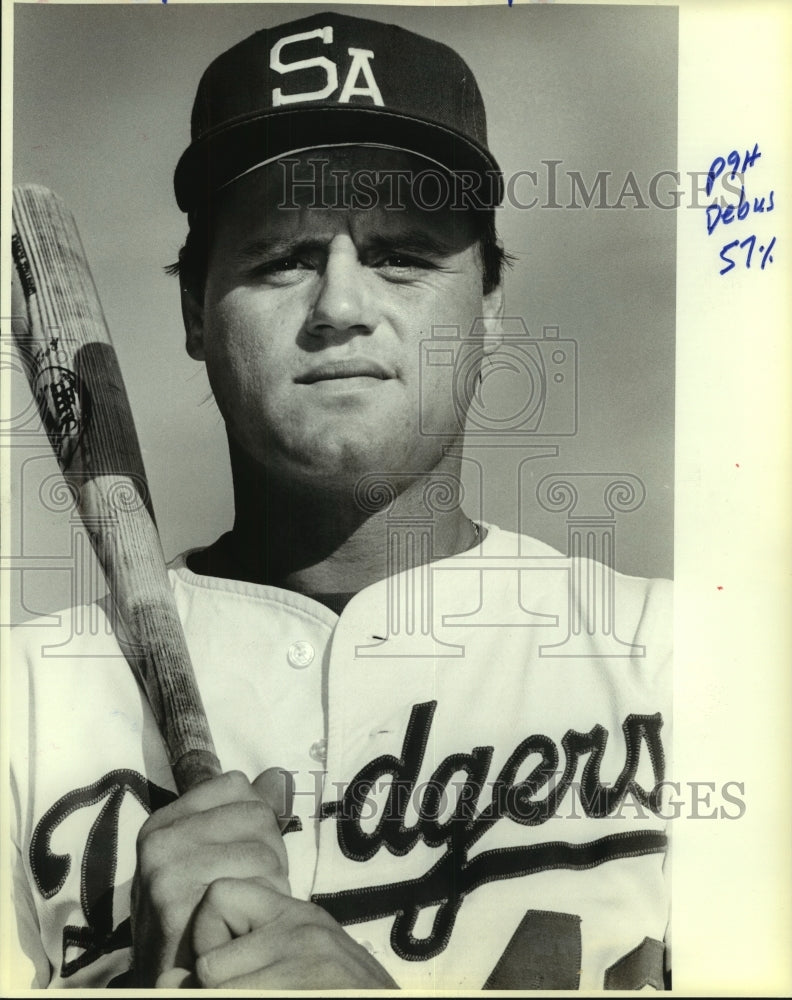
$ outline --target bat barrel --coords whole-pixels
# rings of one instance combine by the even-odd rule
[[[145,692],[165,742],[179,792],[221,771],[189,656],[150,503],[146,475],[122,375],[74,219],[53,192],[38,186],[15,187],[13,198],[14,314],[13,333],[27,370],[28,379],[61,470],[76,495],[78,507],[109,586],[125,635],[128,659]]]

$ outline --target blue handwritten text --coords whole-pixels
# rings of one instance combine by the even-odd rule
[[[746,197],[744,185],[741,190],[739,202],[736,206],[731,204],[724,206],[713,203],[706,208],[708,236],[712,234],[719,224],[728,225],[737,220],[742,221],[752,213],[763,213],[772,211],[774,207],[774,190],[770,191],[768,196],[750,198]]]
[[[713,161],[707,175],[706,193],[707,197],[711,194],[715,182],[723,172],[727,165],[732,167],[730,174],[733,179],[738,172],[744,174],[749,168],[754,166],[762,154],[759,150],[758,143],[755,143],[752,151],[746,150],[743,156],[736,149],[731,151],[727,157],[717,156]]]
[[[756,247],[757,235],[752,235],[741,241],[735,240],[723,246],[719,255],[726,266],[719,271],[720,276],[726,274],[737,266],[737,262],[728,255],[734,251],[741,250],[745,251],[743,263],[746,269],[750,269],[753,257],[755,263],[754,253],[756,249],[757,255],[761,255],[759,266],[761,270],[765,269],[766,265],[773,262],[772,251],[776,243],[776,236],[772,237],[766,245],[762,244]]]

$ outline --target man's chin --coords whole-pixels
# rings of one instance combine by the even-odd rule
[[[280,441],[268,440],[266,452],[262,454],[261,442],[246,453],[258,455],[254,461],[271,481],[278,480],[292,490],[297,487],[348,498],[375,481],[392,482],[398,493],[408,484],[434,471],[441,463],[450,446],[461,440],[452,434],[447,438],[422,437],[415,427],[406,426],[400,434],[392,424],[384,433],[378,421],[371,421],[366,425],[342,428],[323,426]]]
[[[412,483],[432,473],[442,461],[446,450],[442,441],[421,442],[425,447],[409,450],[403,447],[403,442],[391,442],[390,447],[372,447],[372,440],[361,441],[334,442],[337,446],[319,455],[313,453],[303,467],[301,478],[314,488],[334,493],[357,494],[374,488],[374,483],[388,484],[399,494]],[[454,439],[450,438],[444,445],[454,444]]]

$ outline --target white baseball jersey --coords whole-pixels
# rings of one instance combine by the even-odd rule
[[[542,543],[489,526],[485,540],[469,552],[387,578],[357,594],[339,616],[309,597],[276,588],[195,575],[180,556],[170,567],[173,586],[220,761],[253,777],[275,764],[294,772],[297,795],[286,838],[292,894],[325,907],[406,988],[630,989],[663,986],[663,954],[668,914],[665,823],[660,796],[670,745],[670,584],[624,576],[595,563],[568,559]],[[127,971],[130,958],[129,900],[137,831],[149,812],[174,799],[174,786],[161,739],[101,601],[16,630],[12,717],[15,890],[20,941],[34,986],[102,987]]]

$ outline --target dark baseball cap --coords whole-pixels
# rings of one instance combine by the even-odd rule
[[[354,145],[370,145],[412,152],[452,173],[481,174],[489,181],[477,195],[478,207],[495,207],[503,198],[503,181],[499,166],[487,147],[486,114],[477,82],[464,60],[450,47],[395,25],[328,12],[257,31],[216,58],[202,76],[193,107],[191,125],[192,141],[177,165],[174,181],[177,202],[184,212],[198,209],[208,195],[250,171],[282,157],[312,149]]]

